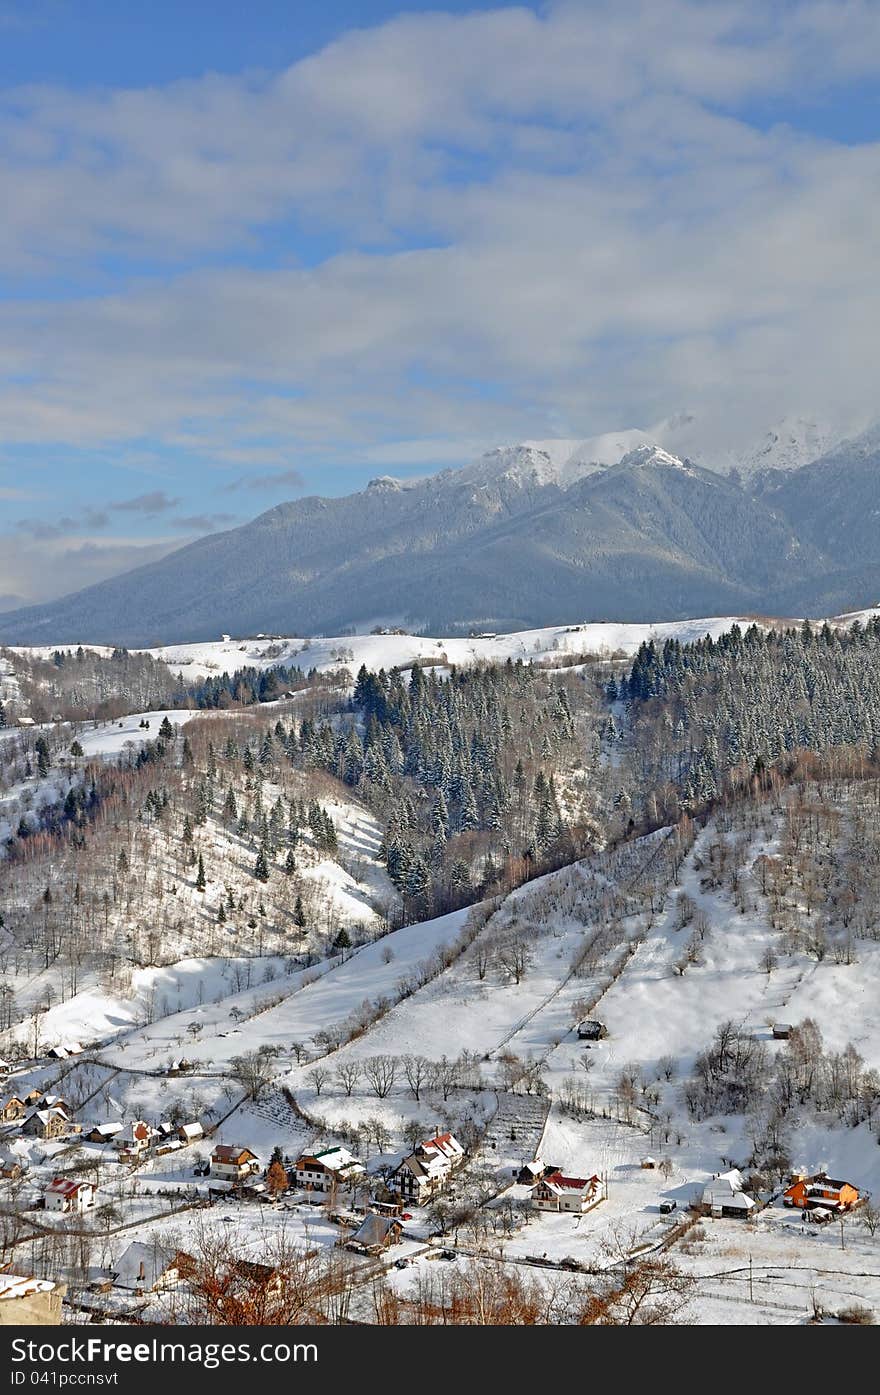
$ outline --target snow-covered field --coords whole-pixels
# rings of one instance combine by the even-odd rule
[[[657,623],[588,622],[569,626],[554,626],[518,632],[450,638],[441,638],[406,634],[353,635],[333,637],[290,638],[274,636],[168,645],[146,651],[186,678],[199,678],[251,666],[262,669],[285,665],[326,672],[343,666],[355,671],[363,664],[372,670],[407,667],[416,659],[444,665],[513,660],[529,662],[585,653],[600,656],[633,656],[644,641],[662,642],[671,637],[685,644],[708,635],[716,639],[736,624],[762,623],[763,617],[726,616]],[[880,611],[869,609],[834,617],[829,623],[847,625],[873,617]],[[16,653],[49,659],[56,645],[14,648]],[[91,645],[89,649],[106,655],[111,649]]]

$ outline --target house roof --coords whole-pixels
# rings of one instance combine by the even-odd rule
[[[702,1199],[704,1204],[731,1207],[744,1210],[752,1209],[755,1204],[753,1199],[744,1192],[744,1180],[740,1171],[734,1168],[727,1172],[716,1176],[703,1187]]]
[[[362,1169],[362,1165],[358,1159],[344,1147],[336,1147],[313,1155],[324,1167],[333,1170],[344,1170],[350,1168]]]
[[[92,1188],[93,1184],[86,1182],[78,1182],[68,1178],[60,1177],[55,1177],[45,1190],[47,1194],[58,1195],[68,1198],[74,1198],[79,1190],[84,1187]]]
[[[381,1215],[374,1213],[368,1213],[359,1227],[352,1236],[351,1240],[366,1247],[371,1247],[384,1244],[389,1235],[393,1232],[402,1230],[402,1225],[395,1217]]]
[[[33,1111],[24,1122],[28,1123],[36,1117],[45,1125],[49,1122],[52,1117],[60,1118],[65,1124],[70,1122],[64,1110],[58,1106],[52,1106],[48,1108],[41,1108]]]
[[[464,1155],[464,1149],[450,1132],[445,1132],[421,1143],[418,1150],[428,1154],[438,1154],[448,1160],[455,1160]]]
[[[444,1133],[423,1142],[408,1156],[402,1161],[401,1168],[405,1168],[416,1177],[437,1177],[443,1175],[451,1165],[460,1160],[464,1154],[464,1150],[451,1133]]]
[[[11,1273],[0,1273],[0,1300],[20,1298],[38,1292],[51,1292],[56,1286],[54,1282]]]
[[[141,1265],[143,1267],[143,1286],[148,1289],[154,1288],[169,1268],[173,1267],[175,1258],[172,1251],[158,1245],[135,1241],[130,1243],[113,1266],[115,1282],[118,1286],[126,1288],[135,1288],[140,1286]]]
[[[257,1155],[247,1148],[237,1145],[229,1145],[217,1144],[213,1151],[212,1160],[221,1163],[241,1163],[251,1160],[257,1160]]]
[[[708,1188],[719,1193],[725,1192],[742,1192],[744,1188],[744,1179],[741,1172],[737,1169],[732,1169],[725,1173],[718,1174],[707,1184]]]
[[[571,1191],[581,1193],[592,1191],[599,1181],[597,1174],[587,1178],[570,1177],[558,1171],[547,1175],[538,1183],[538,1187],[545,1186],[555,1192],[562,1192]]]
[[[260,1284],[267,1284],[280,1273],[278,1268],[273,1265],[245,1259],[237,1259],[234,1263],[234,1270],[241,1278]]]

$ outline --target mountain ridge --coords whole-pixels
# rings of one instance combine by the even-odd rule
[[[359,493],[329,499],[315,495],[277,505],[235,529],[201,538],[158,561],[50,603],[0,615],[0,643],[114,643],[144,647],[170,641],[202,640],[221,631],[331,633],[396,622],[440,634],[460,633],[464,624],[515,630],[584,619],[682,619],[698,610],[707,613],[839,611],[872,604],[880,588],[880,549],[873,524],[880,511],[880,433],[871,431],[795,471],[766,470],[752,482],[713,471],[649,441],[614,438],[630,447],[620,460],[580,471],[561,448],[556,460],[534,443],[497,449],[467,467],[407,482],[380,475]]]

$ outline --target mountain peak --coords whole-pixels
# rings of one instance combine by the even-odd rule
[[[371,478],[367,485],[367,490],[397,492],[404,487],[403,482],[392,476],[386,475]]]
[[[660,466],[671,467],[689,474],[694,473],[690,466],[677,456],[672,454],[656,444],[643,444],[628,452],[619,462],[621,468]]]

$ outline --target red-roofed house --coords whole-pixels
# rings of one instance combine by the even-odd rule
[[[45,1209],[50,1211],[81,1214],[95,1206],[95,1187],[92,1183],[61,1177],[55,1177],[44,1192]]]
[[[548,1211],[584,1213],[605,1198],[604,1186],[598,1176],[594,1175],[588,1178],[571,1177],[556,1170],[543,1178],[531,1189],[531,1198],[539,1209]]]
[[[463,1147],[452,1134],[447,1132],[419,1144],[412,1154],[405,1158],[389,1180],[389,1186],[419,1206],[445,1185],[454,1169],[462,1162],[465,1154]]]
[[[150,1147],[155,1133],[144,1120],[133,1120],[125,1130],[118,1134],[115,1140],[115,1146],[120,1152],[121,1157],[128,1159],[137,1158],[146,1153]]]

